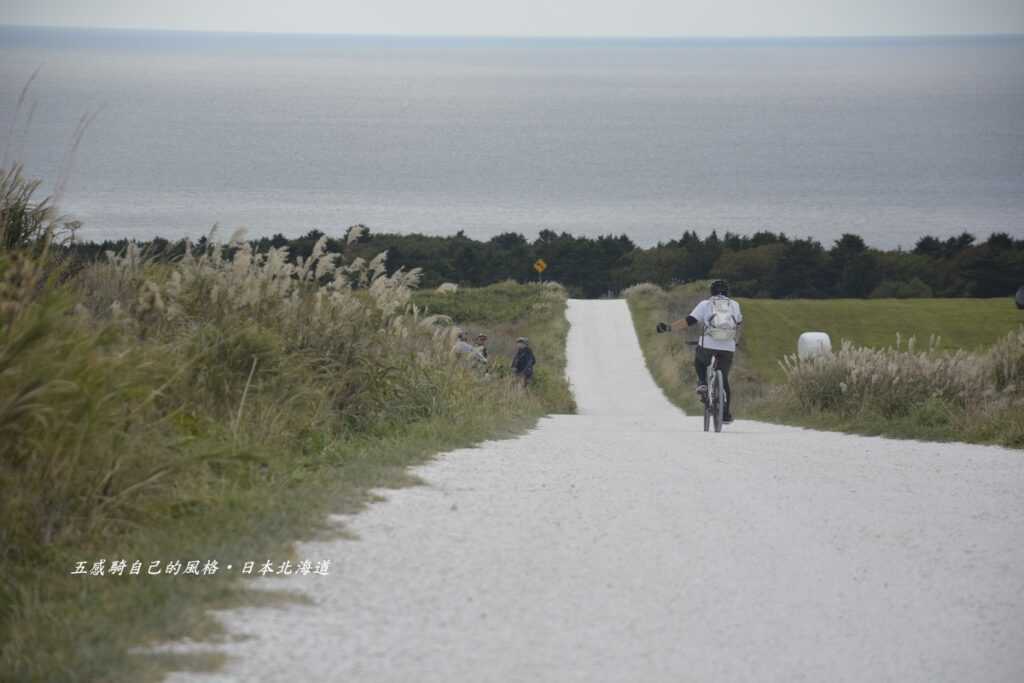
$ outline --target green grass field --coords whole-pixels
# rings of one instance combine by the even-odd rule
[[[939,336],[938,351],[970,351],[978,363],[993,349],[998,351],[1000,373],[1013,378],[1021,373],[1021,349],[1009,334],[1023,328],[1024,316],[1009,299],[799,300],[740,299],[745,318],[744,331],[731,375],[738,416],[813,428],[906,438],[999,444],[1019,448],[1024,444],[1024,421],[1018,381],[1011,379],[1003,390],[988,393],[968,405],[956,397],[921,396],[920,403],[897,400],[904,412],[896,416],[878,408],[877,402],[845,404],[829,409],[807,404],[806,383],[788,381],[778,361],[795,353],[799,335],[807,330],[828,332],[836,351],[846,339],[856,347],[882,349],[895,347],[898,333],[905,351],[909,337],[916,337],[916,349],[927,351],[931,335]],[[654,326],[658,320],[676,320],[687,315],[706,294],[706,283],[693,283],[667,291],[643,287],[626,296],[649,370],[668,398],[692,415],[702,410],[694,395],[693,351],[683,334],[655,334]],[[895,354],[894,361],[903,364],[904,380],[915,378],[909,354]],[[840,392],[838,379],[831,378],[823,365],[818,386]]]
[[[833,347],[837,349],[844,339],[858,345],[877,347],[894,346],[898,333],[904,342],[914,335],[919,349],[927,349],[931,334],[940,337],[939,348],[944,350],[963,349],[973,351],[989,346],[1024,324],[1024,311],[1018,310],[1010,299],[769,300],[764,299],[739,299],[744,315],[744,338],[740,354],[746,357],[745,367],[771,382],[782,382],[783,374],[778,362],[785,355],[795,353],[799,335],[806,331],[824,331],[831,336]]]

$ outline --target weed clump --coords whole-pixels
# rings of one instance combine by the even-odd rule
[[[500,377],[485,381],[451,357],[449,317],[430,314],[412,299],[420,277],[419,270],[387,270],[385,252],[367,260],[328,250],[325,236],[307,258],[292,258],[285,248],[256,253],[240,231],[223,243],[212,237],[177,258],[155,258],[133,244],[94,263],[61,263],[54,248],[63,225],[48,203],[29,201],[36,186],[9,172],[0,181],[0,517],[0,669],[25,679],[105,678],[108,666],[140,635],[134,632],[92,643],[89,656],[78,651],[72,625],[105,619],[107,626],[148,623],[147,611],[179,614],[166,586],[110,582],[85,584],[67,574],[84,553],[145,548],[163,553],[225,544],[223,524],[250,538],[266,522],[289,538],[315,525],[330,503],[356,508],[372,487],[406,480],[396,473],[431,449],[471,442],[558,408],[547,393],[517,391]],[[564,290],[508,285],[494,299],[542,301],[548,308],[527,310],[520,325],[539,324],[564,340]],[[552,372],[550,395],[566,383]],[[157,593],[163,597],[151,606],[144,599]],[[163,634],[165,618],[149,629]],[[202,595],[203,587],[174,589]]]
[[[928,433],[945,427],[949,433],[967,438],[998,435],[996,440],[1012,445],[1022,445],[1019,423],[1011,417],[1024,411],[1024,332],[1024,328],[1009,334],[989,349],[978,352],[937,352],[934,339],[928,350],[915,351],[913,339],[902,349],[898,338],[896,346],[879,349],[859,347],[845,341],[837,353],[804,360],[789,355],[782,362],[786,380],[776,398],[806,411],[831,413],[842,419],[889,420],[903,421]]]
[[[913,338],[903,349],[898,338],[895,346],[880,349],[856,346],[845,340],[837,353],[801,360],[795,355],[785,357],[782,362],[786,377],[785,386],[790,396],[806,409],[831,410],[846,415],[870,410],[886,417],[903,417],[922,402],[934,400],[959,409],[986,412],[998,403],[1021,399],[1024,395],[1024,328],[1009,335],[984,352],[937,352],[933,341],[928,350],[916,351]]]

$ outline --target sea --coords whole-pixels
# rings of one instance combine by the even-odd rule
[[[0,27],[0,144],[4,164],[23,163],[27,173],[44,181],[40,193],[57,192],[60,210],[83,221],[81,239],[202,236],[217,223],[226,233],[245,226],[251,235],[301,235],[314,228],[335,235],[360,222],[376,232],[463,233],[482,240],[512,230],[532,238],[545,229],[582,235],[626,234],[642,247],[677,238],[685,231],[751,234],[764,229],[830,243],[845,232],[859,233],[872,247],[909,249],[923,235],[1005,232],[1024,238],[1024,36],[814,39],[552,39],[239,34]]]

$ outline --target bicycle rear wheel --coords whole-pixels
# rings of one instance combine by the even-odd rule
[[[713,391],[713,396],[712,407],[715,432],[721,432],[723,424],[725,399],[724,394],[724,378],[723,374],[720,370],[716,370],[712,381]]]

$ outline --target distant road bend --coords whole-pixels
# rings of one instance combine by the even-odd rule
[[[581,414],[546,418],[526,436],[448,453],[416,471],[429,485],[386,492],[387,500],[350,520],[359,539],[300,545],[299,555],[333,560],[330,576],[261,580],[266,587],[302,590],[315,605],[240,609],[220,614],[231,633],[250,636],[222,647],[229,657],[225,670],[212,675],[174,674],[170,681],[278,681],[311,680],[364,682],[603,681],[1024,681],[1024,453],[992,447],[911,442],[811,431],[740,420],[721,434],[705,434],[697,417],[685,417],[664,398],[646,370],[624,301],[570,301],[569,372]]]

